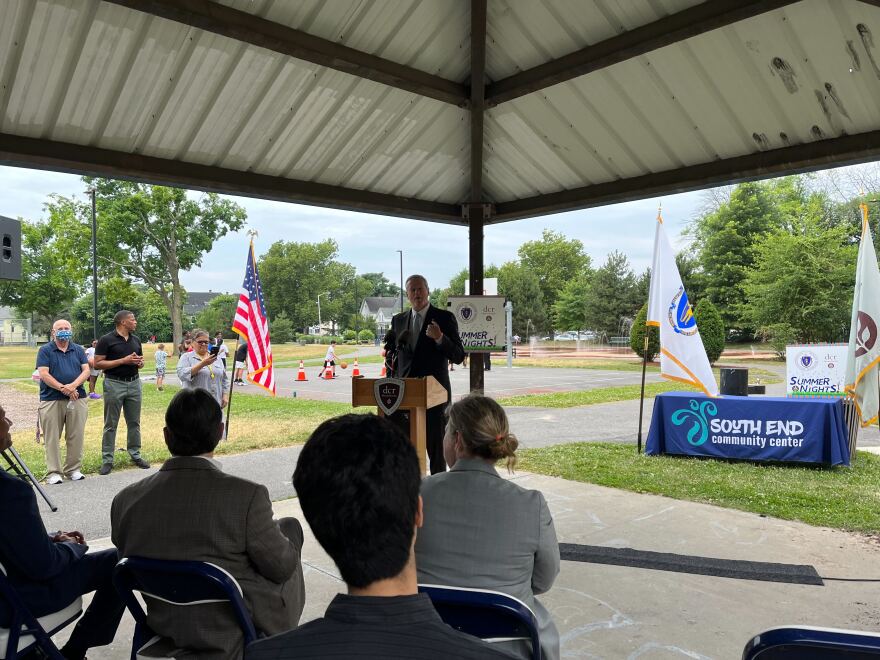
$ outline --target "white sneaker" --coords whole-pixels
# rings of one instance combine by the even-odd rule
[[[62,484],[62,479],[61,475],[53,473],[53,474],[49,476],[47,480],[47,484],[52,485]]]
[[[69,475],[69,479],[73,481],[77,481],[82,480],[86,477],[80,472],[82,471],[76,470]]]

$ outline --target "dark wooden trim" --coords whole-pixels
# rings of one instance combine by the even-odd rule
[[[574,52],[495,82],[486,88],[486,105],[493,106],[545,88],[595,71],[681,41],[800,1],[796,0],[708,0],[702,3]]]
[[[458,206],[336,186],[154,157],[0,133],[0,164],[14,166],[115,178],[235,195],[403,217],[459,225],[463,225]]]
[[[471,117],[470,202],[462,211],[468,216],[469,238],[469,275],[470,291],[472,295],[480,295],[484,288],[484,224],[491,212],[491,206],[481,204],[483,195],[484,133],[485,107],[485,76],[487,21],[487,0],[471,0],[471,27],[470,50],[471,60],[470,113]],[[470,391],[483,393],[485,384],[482,354],[476,354],[469,365]]]
[[[318,37],[209,0],[103,0],[108,2],[193,27],[316,64],[457,106],[466,106],[468,102],[468,91],[466,87],[453,81]]]
[[[772,150],[604,183],[509,202],[497,203],[493,222],[501,222],[555,213],[696,190],[715,186],[767,178],[871,161],[880,158],[880,131],[872,131]]]

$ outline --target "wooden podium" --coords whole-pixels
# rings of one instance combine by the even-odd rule
[[[426,473],[426,410],[446,403],[448,399],[447,391],[443,387],[432,375],[422,378],[410,378],[402,379],[405,383],[402,401],[397,410],[408,410],[410,422],[409,437],[417,453],[422,474]],[[375,384],[379,379],[360,378],[362,379],[352,379],[352,406],[378,406],[375,394]],[[384,416],[382,409],[378,407],[378,415]]]

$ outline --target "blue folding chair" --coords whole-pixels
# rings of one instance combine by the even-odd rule
[[[418,584],[418,590],[430,597],[435,608],[443,621],[457,630],[480,638],[489,643],[507,641],[530,641],[533,660],[540,660],[541,652],[537,619],[534,613],[526,604],[514,597],[497,591],[427,584]]]
[[[741,660],[880,660],[880,634],[877,633],[805,626],[791,626],[770,629],[755,636],[745,646]]]
[[[114,573],[114,584],[121,598],[136,622],[131,654],[132,660],[138,657],[138,652],[160,639],[148,626],[146,614],[134,594],[136,592],[176,605],[197,605],[228,602],[243,634],[245,647],[256,639],[257,635],[250,615],[244,602],[240,586],[233,576],[223,569],[209,562],[191,561],[159,560],[140,557],[127,557],[119,560]]]
[[[48,657],[54,660],[63,660],[63,657],[50,637],[76,620],[82,614],[82,599],[78,598],[62,609],[50,614],[37,618],[33,616],[15,589],[8,581],[5,568],[0,563],[0,598],[8,604],[13,615],[8,628],[0,628],[0,660],[13,660],[27,652],[39,649]]]

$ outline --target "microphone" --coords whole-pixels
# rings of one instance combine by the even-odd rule
[[[400,347],[408,346],[410,342],[411,331],[408,329],[404,329],[397,338],[397,345]]]
[[[392,351],[396,349],[396,338],[395,334],[393,330],[389,329],[382,340],[386,351]]]

